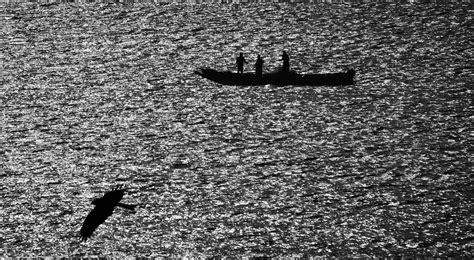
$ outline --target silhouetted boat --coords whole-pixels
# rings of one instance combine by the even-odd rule
[[[195,71],[195,73],[207,79],[225,85],[251,86],[268,84],[281,86],[290,85],[320,86],[327,85],[350,85],[354,84],[355,71],[351,69],[346,72],[338,73],[314,74],[298,74],[294,72],[286,73],[279,72],[273,73],[269,73],[259,76],[249,73],[240,74],[227,71],[225,72],[220,72],[213,69],[202,69]]]

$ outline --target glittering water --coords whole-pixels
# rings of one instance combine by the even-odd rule
[[[472,4],[195,4],[151,4],[64,4],[45,6],[26,4],[1,4],[0,49],[0,177],[0,240],[2,256],[211,256],[216,255],[241,256],[472,256],[472,197],[470,129],[472,121]],[[357,72],[357,85],[341,87],[235,87],[218,85],[192,74],[198,68],[234,69],[235,54],[242,51],[250,62],[246,69],[251,71],[257,54],[264,56],[266,72],[278,69],[282,49],[289,50],[292,69],[301,72],[336,72],[354,68]],[[131,189],[123,202],[140,204],[135,215],[120,209],[96,230],[94,237],[86,243],[79,243],[78,231],[91,206],[90,202],[118,183],[124,184]]]

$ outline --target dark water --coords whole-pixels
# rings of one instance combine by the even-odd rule
[[[3,3],[0,7],[0,116],[0,242],[1,256],[317,256],[473,256],[472,115],[472,4],[195,4],[63,4],[47,6]],[[292,68],[299,72],[335,72],[353,68],[357,71],[357,85],[341,87],[236,87],[222,86],[198,77],[192,73],[197,68],[233,69],[235,54],[243,51],[250,63],[246,69],[251,71],[257,54],[264,56],[266,72],[278,69],[282,49],[288,50]],[[131,189],[123,202],[140,204],[136,215],[120,209],[96,230],[94,238],[85,243],[79,243],[78,230],[92,206],[90,202],[120,182]]]

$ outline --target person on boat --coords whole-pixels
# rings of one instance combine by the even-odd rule
[[[287,51],[283,51],[282,57],[283,63],[282,71],[286,73],[290,72],[289,71],[290,66],[289,65],[289,57],[286,52]]]
[[[256,70],[256,74],[257,76],[261,76],[262,74],[262,70],[264,61],[263,60],[259,54],[257,57],[257,59],[255,64]]]
[[[243,56],[243,53],[239,53],[241,54],[237,57],[237,62],[236,60],[237,66],[237,73],[243,74],[243,71],[244,63],[248,63],[247,62]]]

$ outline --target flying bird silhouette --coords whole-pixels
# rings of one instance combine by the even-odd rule
[[[111,191],[105,193],[103,197],[93,200],[92,203],[96,206],[92,210],[87,216],[84,222],[80,231],[81,240],[85,242],[90,237],[97,227],[101,224],[110,216],[111,216],[114,210],[117,206],[133,211],[135,213],[134,208],[135,210],[136,205],[132,205],[121,203],[120,202],[126,190],[127,189],[122,189],[123,185],[118,185]]]

